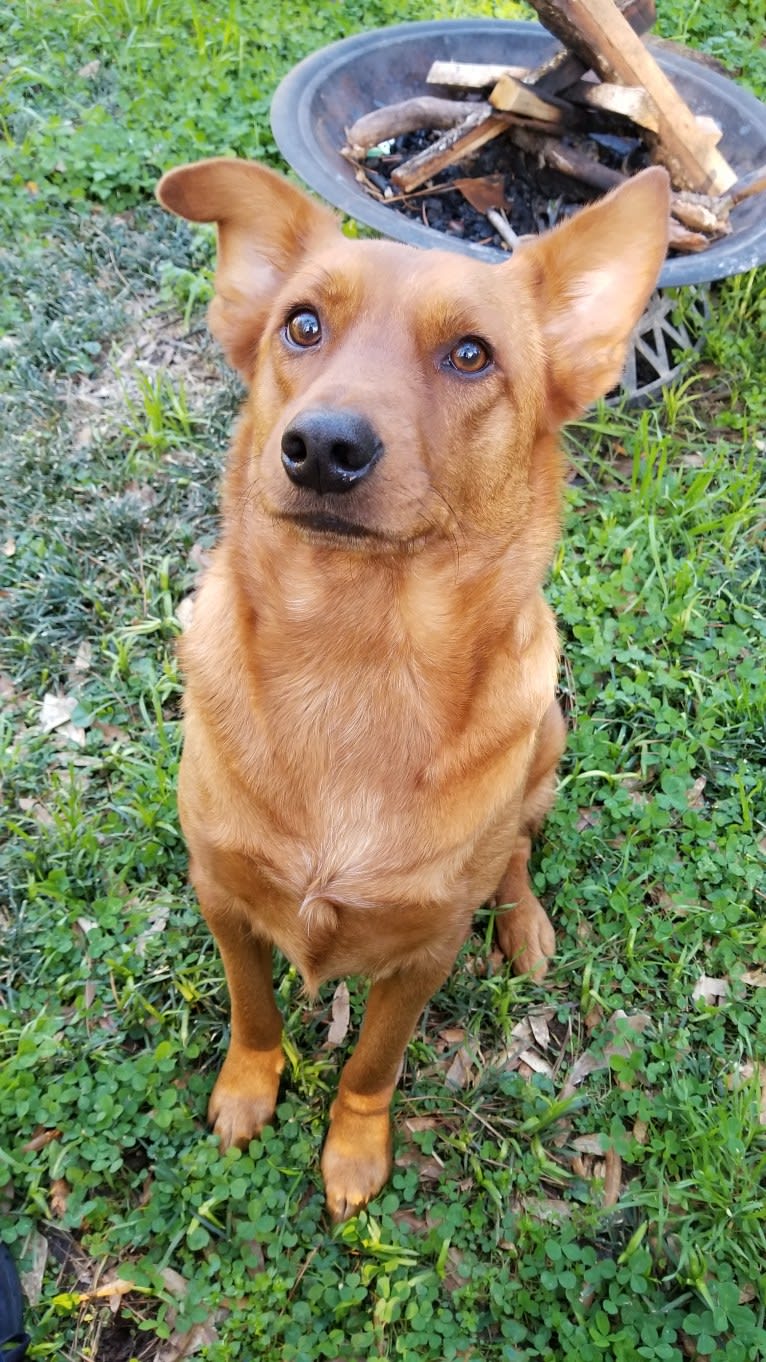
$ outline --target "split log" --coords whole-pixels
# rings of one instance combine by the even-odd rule
[[[480,108],[489,113],[487,104],[467,105],[465,101],[441,99],[433,96],[421,96],[379,108],[359,118],[346,132],[347,144],[352,153],[366,151],[382,142],[400,135],[422,129],[450,129],[465,121],[467,113]]]
[[[655,158],[665,164],[676,187],[723,193],[736,181],[735,172],[699,127],[693,113],[611,0],[531,0],[544,25],[607,82],[643,87],[656,106],[659,126],[657,135],[650,134]]]
[[[619,115],[630,120],[642,128],[655,132],[659,132],[659,121],[656,109],[651,99],[642,87],[621,85],[583,80],[568,89],[567,98],[591,108]]]
[[[486,112],[487,106],[481,105],[459,126],[450,130],[430,146],[392,171],[391,183],[401,192],[406,194],[446,168],[479,148],[511,127],[521,124],[526,128],[541,131],[549,131],[551,125],[528,119],[518,119],[514,115],[499,113],[493,110]]]
[[[481,63],[467,63],[452,61],[433,61],[426,78],[427,84],[436,84],[474,90],[487,89],[494,84],[506,73],[517,78],[521,78],[529,74],[529,67]]]
[[[577,147],[550,136],[538,136],[524,128],[515,128],[513,134],[514,143],[523,150],[537,156],[542,164],[604,193],[626,181],[628,177],[621,172],[605,165],[598,159],[597,147],[587,139],[580,139]]]
[[[567,123],[571,124],[576,121],[575,112],[560,101],[555,101],[549,97],[542,97],[530,86],[505,73],[495,85],[490,93],[489,102],[498,111],[515,113],[519,116],[561,126]]]
[[[533,86],[538,93],[556,95],[566,91],[588,71],[588,63],[565,47],[524,77],[525,82]],[[655,0],[617,0],[618,8],[635,33],[642,35],[652,27],[656,18]]]

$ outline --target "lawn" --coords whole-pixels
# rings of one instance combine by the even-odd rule
[[[0,327],[2,818],[0,905],[0,1231],[24,1270],[33,1358],[104,1362],[187,1357],[272,1362],[384,1358],[413,1362],[670,1362],[678,1357],[740,1362],[766,1357],[766,1076],[764,479],[766,375],[764,274],[743,275],[715,289],[703,349],[684,379],[643,412],[603,406],[567,434],[572,466],[564,537],[547,584],[566,646],[561,686],[571,728],[558,801],[534,856],[534,884],[557,924],[559,952],[545,987],[511,977],[493,946],[491,914],[481,910],[452,978],[419,1022],[395,1104],[396,1144],[393,1180],[364,1214],[336,1229],[325,1218],[318,1165],[328,1106],[363,1007],[364,984],[350,981],[350,1019],[333,984],[311,1005],[292,969],[279,966],[288,1060],[276,1125],[245,1153],[220,1154],[204,1123],[205,1103],[226,1044],[227,1004],[219,962],[190,894],[174,802],[181,686],[174,648],[190,593],[216,532],[216,484],[240,393],[204,329],[213,240],[160,212],[151,196],[158,174],[176,162],[225,151],[280,162],[268,126],[269,99],[281,75],[305,53],[356,30],[414,18],[523,14],[522,6],[466,0],[10,0],[0,15]],[[754,0],[659,1],[659,32],[715,56],[746,86],[766,99],[766,61]]]

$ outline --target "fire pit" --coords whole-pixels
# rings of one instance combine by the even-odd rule
[[[472,19],[407,24],[361,34],[313,53],[286,76],[274,96],[271,114],[273,134],[285,159],[311,188],[341,210],[385,235],[416,246],[456,250],[494,262],[508,257],[500,250],[441,233],[368,196],[355,180],[355,168],[341,154],[346,128],[371,109],[425,93],[448,95],[446,87],[426,86],[425,76],[434,59],[536,66],[558,49],[555,39],[537,23]],[[622,388],[633,398],[646,399],[678,373],[678,355],[698,344],[705,309],[704,290],[696,289],[697,299],[684,307],[685,322],[679,320],[674,288],[689,285],[699,286],[747,270],[766,261],[766,216],[762,196],[741,202],[732,212],[732,233],[698,255],[667,259],[659,281],[659,289],[638,329]],[[739,176],[744,176],[766,161],[766,105],[705,65],[660,44],[651,44],[654,56],[695,113],[713,116],[723,130],[721,149]]]

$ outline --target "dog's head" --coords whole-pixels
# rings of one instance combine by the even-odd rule
[[[631,331],[645,307],[664,258],[667,244],[668,180],[663,169],[648,170],[555,230],[524,246],[506,263],[489,266],[446,251],[421,251],[384,241],[348,241],[331,213],[273,172],[246,161],[215,159],[171,170],[158,185],[161,204],[187,219],[217,223],[219,254],[210,327],[249,386],[249,447],[238,476],[263,513],[307,538],[368,551],[410,546],[457,533],[506,541],[533,519],[541,503],[555,507],[560,473],[554,438],[561,424],[577,416],[619,379]]]

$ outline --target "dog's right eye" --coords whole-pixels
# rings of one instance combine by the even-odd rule
[[[301,348],[308,348],[318,344],[322,336],[322,329],[318,315],[311,308],[300,308],[288,316],[284,331],[285,336],[290,343]]]

